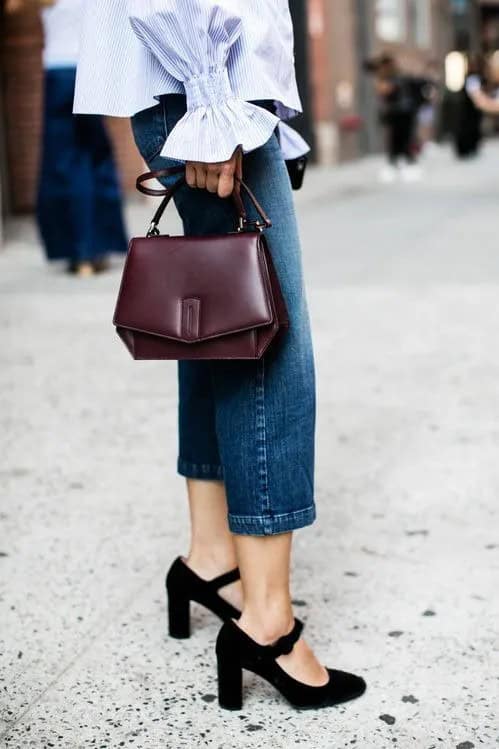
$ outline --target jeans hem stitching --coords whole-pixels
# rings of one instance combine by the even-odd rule
[[[206,463],[193,463],[179,458],[177,462],[177,470],[179,474],[187,478],[210,480],[223,480],[223,469],[221,465]]]
[[[284,513],[271,516],[246,516],[230,514],[230,512],[228,517],[229,527],[232,533],[248,535],[273,535],[292,531],[312,524],[316,518],[316,512],[315,505],[313,504],[307,508],[289,513]]]

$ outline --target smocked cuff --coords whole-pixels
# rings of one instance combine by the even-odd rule
[[[227,69],[217,69],[207,74],[194,77],[184,83],[187,102],[187,111],[170,133],[161,152],[162,156],[184,161],[219,162],[229,160],[237,147],[241,146],[244,152],[249,152],[261,146],[268,141],[280,121],[277,117],[267,110],[235,97],[231,88]]]

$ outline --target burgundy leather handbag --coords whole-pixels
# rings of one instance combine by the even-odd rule
[[[195,236],[178,236],[160,235],[158,225],[161,217],[176,190],[186,182],[183,175],[170,188],[154,189],[142,186],[145,181],[183,172],[182,166],[145,173],[137,179],[137,188],[146,194],[165,196],[154,216],[146,236],[133,238],[130,243],[113,320],[117,332],[134,359],[212,359],[257,359],[262,356],[281,329],[288,326],[286,308],[263,230],[272,224],[249,188],[241,181],[242,187],[261,219],[249,222],[239,192],[233,195],[238,221],[235,231],[225,235]]]

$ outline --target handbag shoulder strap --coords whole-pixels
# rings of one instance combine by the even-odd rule
[[[147,236],[159,234],[158,224],[168,204],[175,193],[185,182],[185,168],[182,164],[178,166],[142,173],[136,180],[136,188],[145,195],[163,197],[163,200],[154,215]],[[272,227],[272,222],[253,193],[244,181],[235,177],[246,194],[260,217],[262,223],[248,221],[246,211],[239,191],[234,190],[232,196],[239,222],[238,227],[241,231],[250,224],[262,229]],[[143,183],[152,180],[177,175],[182,175],[170,187],[158,188],[146,187]]]

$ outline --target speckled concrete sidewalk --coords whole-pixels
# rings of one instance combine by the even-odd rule
[[[176,387],[174,365],[132,362],[109,325],[120,271],[80,282],[44,265],[30,224],[12,223],[5,252],[0,254],[0,444],[0,581],[1,588],[0,745],[9,749],[57,747],[72,749],[166,749],[290,747],[313,749],[413,749],[490,749],[498,745],[499,399],[499,169],[499,147],[489,146],[482,160],[456,165],[444,151],[431,159],[424,184],[380,187],[374,182],[377,161],[312,174],[299,202],[318,364],[319,402],[317,488],[319,523],[296,535],[293,579],[297,611],[306,622],[307,636],[328,665],[360,671],[370,684],[367,694],[357,702],[324,712],[296,713],[258,678],[249,676],[243,712],[222,713],[217,706],[213,647],[218,627],[213,617],[196,608],[194,637],[184,643],[166,638],[163,574],[174,556],[186,550],[187,518],[182,481],[174,475]],[[150,210],[138,202],[130,210],[131,229],[139,232]]]

